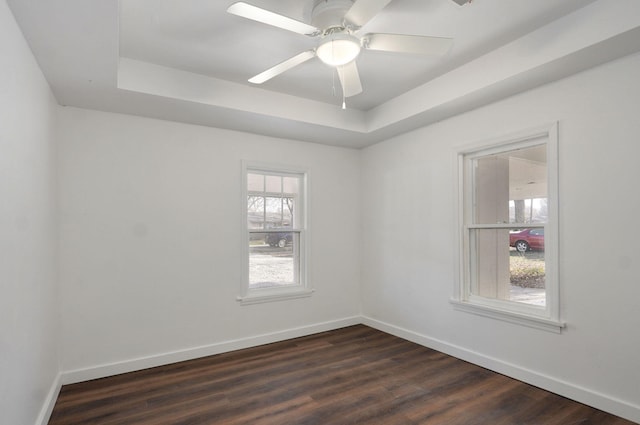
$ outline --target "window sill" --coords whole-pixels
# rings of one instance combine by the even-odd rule
[[[504,321],[529,327],[546,331],[560,334],[562,330],[566,325],[565,323],[550,319],[514,312],[504,310],[487,306],[451,299],[450,302],[456,310]]]
[[[310,289],[302,289],[304,290],[299,290],[283,292],[273,292],[269,291],[269,293],[254,293],[241,297],[237,297],[237,301],[239,301],[241,305],[249,305],[265,303],[286,300],[310,297],[313,294],[314,290]]]

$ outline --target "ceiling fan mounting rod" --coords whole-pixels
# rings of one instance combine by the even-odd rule
[[[347,26],[344,18],[349,9],[353,6],[353,0],[317,0],[315,1],[311,15],[311,25],[325,30],[334,27],[342,27],[344,30]]]

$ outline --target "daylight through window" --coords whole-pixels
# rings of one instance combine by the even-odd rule
[[[306,232],[305,202],[306,173],[268,168],[259,168],[245,167],[246,187],[245,205],[247,234],[246,277],[243,290],[243,297],[252,296],[270,296],[288,294],[306,289],[305,269],[304,265]]]

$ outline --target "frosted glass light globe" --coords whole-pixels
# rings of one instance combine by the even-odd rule
[[[340,66],[348,64],[358,56],[361,50],[360,44],[357,38],[347,34],[333,34],[328,37],[317,47],[316,52],[317,56],[326,64],[332,66]]]

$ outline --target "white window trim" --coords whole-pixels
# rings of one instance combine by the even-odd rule
[[[456,175],[455,179],[456,189],[455,206],[458,216],[455,232],[457,265],[455,284],[451,303],[454,309],[547,331],[558,333],[566,326],[560,317],[559,265],[558,236],[559,203],[558,182],[558,122],[509,135],[458,147],[454,154]],[[548,186],[548,221],[545,225],[546,289],[546,304],[545,308],[516,302],[486,298],[471,294],[469,263],[469,229],[484,227],[481,225],[471,225],[468,217],[469,209],[465,209],[465,202],[472,188],[469,181],[465,181],[465,157],[503,151],[511,145],[519,147],[538,145],[541,138],[545,139],[547,150]]]
[[[311,285],[308,273],[310,253],[310,239],[308,230],[310,226],[310,202],[309,198],[310,170],[305,167],[268,163],[257,161],[242,160],[242,198],[241,202],[242,208],[242,232],[243,236],[242,249],[242,269],[240,289],[237,299],[241,305],[250,305],[285,300],[302,298],[311,296],[314,291]],[[300,232],[299,277],[300,284],[282,287],[249,289],[249,248],[248,244],[249,238],[247,203],[248,190],[247,185],[247,171],[253,171],[280,174],[302,174],[302,198],[299,228]]]

